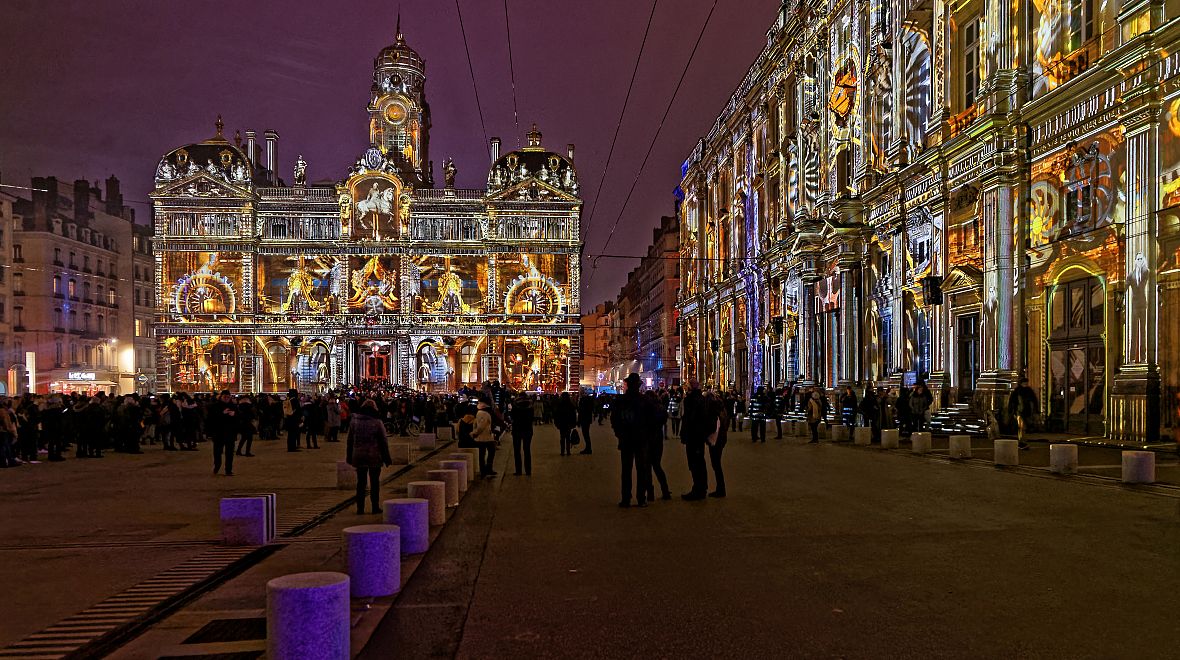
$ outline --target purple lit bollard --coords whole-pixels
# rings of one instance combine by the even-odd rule
[[[459,474],[458,485],[460,493],[466,493],[469,481],[468,474],[468,462],[465,460],[453,459],[455,460],[443,460],[439,462],[442,469],[456,470]]]
[[[458,460],[464,460],[468,465],[466,476],[469,483],[474,481],[476,458],[470,451],[461,451],[449,454],[448,458]]]
[[[312,572],[288,575],[270,580],[267,584],[267,657],[273,660],[347,660],[350,656],[350,581],[347,575],[334,572]]]
[[[403,555],[425,553],[429,547],[429,501],[421,498],[400,498],[385,501],[383,505],[385,523],[397,526],[400,531],[400,550]]]
[[[445,483],[445,489],[446,503],[447,507],[454,507],[459,505],[459,474],[456,470],[448,469],[439,469],[437,470],[429,470],[427,473],[429,479],[439,481]]]
[[[395,525],[374,524],[348,527],[342,530],[352,597],[357,598],[390,596],[400,591],[401,571],[400,529]]]

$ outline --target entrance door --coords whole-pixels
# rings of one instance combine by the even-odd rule
[[[971,401],[973,392],[976,388],[980,367],[980,342],[979,327],[980,319],[978,314],[972,314],[957,317],[957,378],[959,397],[960,402]]]
[[[1101,435],[1104,431],[1105,403],[1105,345],[1103,340],[1105,291],[1100,280],[1092,277],[1058,285],[1053,295],[1050,324],[1048,423],[1050,430],[1087,435]]]
[[[375,379],[388,380],[389,376],[389,355],[377,353],[370,353],[365,355],[365,379]]]

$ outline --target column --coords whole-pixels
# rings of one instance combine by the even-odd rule
[[[1014,290],[1015,243],[1013,233],[1013,183],[998,178],[984,182],[985,188],[981,195],[983,236],[982,251],[984,271],[983,280],[981,327],[981,374],[979,380],[979,393],[987,410],[1001,410],[999,417],[1006,418],[1006,399],[1018,375],[1018,357],[1016,342],[1016,323],[1020,317],[1015,309]]]
[[[928,385],[933,393],[935,410],[941,406],[942,394],[950,384],[949,378],[951,353],[950,306],[944,298],[943,304],[930,304],[928,318],[930,326],[931,360],[929,371]],[[940,280],[947,274],[946,254],[948,249],[946,231],[946,210],[944,199],[941,198],[930,204],[931,218],[932,275]]]
[[[840,336],[837,341],[829,342],[832,347],[839,346],[840,387],[854,385],[858,379],[860,362],[859,358],[860,346],[860,284],[862,273],[861,263],[855,245],[851,245],[848,252],[843,252],[839,258],[840,310]]]
[[[903,379],[902,375],[907,370],[905,344],[905,320],[904,299],[902,281],[904,277],[906,264],[905,253],[906,247],[901,233],[897,233],[892,238],[893,247],[890,253],[889,304],[891,312],[890,337],[891,348],[889,369],[895,381],[900,384]]]
[[[493,254],[488,256],[488,263],[487,270],[488,274],[487,293],[487,301],[485,307],[487,313],[491,313],[499,308],[498,303],[497,268],[497,257]]]
[[[1128,188],[1125,209],[1126,244],[1125,251],[1125,287],[1123,311],[1122,358],[1113,386],[1109,427],[1113,440],[1150,443],[1159,441],[1160,411],[1160,386],[1158,344],[1158,298],[1156,265],[1158,254],[1156,209],[1158,205],[1157,176],[1158,117],[1153,112],[1145,112],[1125,120]],[[1118,353],[1108,350],[1107,355]]]
[[[950,55],[952,51],[950,47],[951,31],[949,23],[951,13],[948,8],[946,0],[933,0],[933,32],[931,54],[932,72],[931,70],[932,109],[930,121],[930,134],[937,136],[950,136],[942,131],[951,115],[949,98],[950,94],[949,76],[947,72],[951,70]]]

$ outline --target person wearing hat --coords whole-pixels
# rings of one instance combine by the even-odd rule
[[[626,391],[611,407],[611,426],[618,440],[618,448],[621,454],[622,469],[621,478],[621,498],[618,506],[625,508],[631,506],[632,488],[632,470],[634,469],[636,478],[635,497],[639,507],[647,507],[647,496],[651,488],[651,470],[647,462],[648,446],[648,438],[645,433],[651,423],[652,414],[646,401],[640,393],[641,379],[637,373],[631,373],[625,380]]]
[[[348,432],[346,449],[347,463],[355,468],[357,473],[356,500],[358,515],[363,515],[367,481],[372,513],[381,513],[380,500],[380,474],[382,466],[392,465],[384,424],[379,418],[380,414],[376,402],[370,399],[362,404],[359,410],[353,413]]]

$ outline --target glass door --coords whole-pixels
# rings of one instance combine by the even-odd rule
[[[957,381],[960,402],[970,401],[973,393],[977,386],[980,366],[980,355],[979,314],[971,314],[957,317]]]
[[[1046,421],[1048,430],[1086,435],[1101,435],[1104,431],[1105,409],[1105,351],[1104,334],[1105,292],[1100,279],[1091,277],[1057,285],[1053,295],[1050,319],[1049,384]]]

